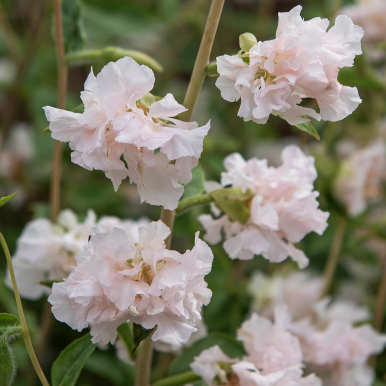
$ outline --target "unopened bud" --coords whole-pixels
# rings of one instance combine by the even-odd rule
[[[248,52],[253,46],[257,44],[257,40],[255,36],[253,34],[249,33],[245,33],[239,36],[239,43],[241,50],[245,51],[243,52]]]

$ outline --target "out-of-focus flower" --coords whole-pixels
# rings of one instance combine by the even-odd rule
[[[211,215],[200,215],[199,220],[207,232],[203,239],[209,242],[215,244],[222,240],[221,231],[224,230],[226,240],[223,245],[224,249],[232,259],[238,258],[244,260],[252,259],[254,255],[261,255],[272,262],[281,262],[289,256],[302,268],[308,265],[308,260],[302,251],[296,248],[293,244],[302,240],[306,234],[313,231],[321,235],[326,228],[329,214],[318,209],[319,204],[316,199],[320,193],[314,191],[313,183],[317,176],[313,157],[304,155],[300,148],[292,145],[284,149],[282,153],[283,164],[276,168],[267,166],[267,161],[254,158],[246,162],[237,152],[229,156],[223,161],[227,172],[222,173],[221,182],[222,186],[240,187],[243,191],[251,190],[255,195],[250,203],[250,217],[245,224],[230,221],[226,214],[215,220]],[[212,185],[211,189],[216,189],[216,185]]]
[[[341,168],[335,183],[335,192],[337,196],[345,205],[350,216],[357,216],[361,214],[366,210],[369,203],[376,202],[382,197],[383,189],[383,184],[386,178],[386,149],[384,140],[378,140],[367,147],[354,152],[351,155],[348,159],[342,162]]]
[[[248,289],[253,298],[251,309],[264,316],[272,319],[274,314],[274,309],[281,304],[285,304],[293,320],[299,320],[312,314],[314,304],[319,298],[323,283],[322,278],[307,272],[293,272],[287,275],[281,275],[277,274],[271,277],[257,271],[252,277],[249,283]]]
[[[116,191],[122,180],[129,176],[132,183],[136,184],[141,200],[154,205],[162,205],[167,209],[174,210],[185,188],[181,184],[187,184],[192,178],[191,169],[196,166],[203,148],[203,141],[210,127],[209,121],[205,126],[199,127],[196,122],[184,122],[173,118],[187,109],[177,103],[172,94],[168,94],[162,99],[157,101],[149,92],[153,89],[155,79],[152,70],[144,65],[139,65],[131,58],[125,57],[115,62],[109,62],[96,77],[91,72],[85,83],[85,90],[81,94],[85,109],[83,114],[75,113],[50,107],[44,107],[53,138],[68,143],[73,151],[71,157],[73,162],[89,170],[103,170],[108,178],[112,180]],[[123,154],[127,167],[121,158]]]
[[[263,42],[259,42],[250,49],[246,57],[224,55],[217,58],[217,68],[220,75],[216,83],[224,99],[231,102],[241,99],[241,104],[238,115],[247,121],[252,120],[258,123],[266,123],[270,114],[281,114],[291,125],[309,121],[308,117],[330,121],[339,121],[353,112],[361,102],[357,89],[341,85],[337,79],[340,68],[353,66],[355,56],[362,53],[361,46],[362,28],[355,25],[348,16],[338,16],[334,26],[327,31],[330,20],[315,18],[305,22],[300,15],[302,6],[297,6],[289,12],[279,14],[279,21],[275,39]],[[320,113],[300,105],[303,98],[314,98],[319,105]]]
[[[119,226],[134,240],[138,241],[138,228],[149,223],[148,219],[142,218],[137,221],[127,220],[121,220],[115,217],[102,217],[97,224],[95,211],[89,210],[84,221],[79,223],[76,214],[67,208],[59,213],[57,225],[46,219],[36,219],[27,224],[17,242],[17,247],[12,259],[14,269],[20,295],[26,299],[34,300],[51,293],[51,289],[41,284],[42,281],[64,280],[71,272],[72,268],[76,265],[75,256],[87,245],[89,237],[93,232],[93,228],[97,225],[108,232],[114,227]],[[10,277],[7,272],[6,283],[12,289]]]
[[[304,357],[304,361],[310,369],[321,377],[325,386],[371,386],[374,379],[373,369],[367,366],[367,362],[370,356],[380,353],[386,345],[386,335],[378,333],[368,324],[357,326],[353,325],[370,318],[367,309],[354,306],[350,303],[341,301],[328,305],[329,301],[325,299],[316,304],[313,323],[309,318],[290,325],[289,330],[299,338]]]
[[[211,386],[218,383],[230,386],[275,386],[321,386],[320,380],[313,374],[303,378],[302,353],[298,338],[287,330],[291,320],[285,306],[278,306],[275,310],[275,323],[254,313],[248,321],[244,322],[238,332],[238,339],[243,341],[247,355],[242,361],[229,358],[216,346],[202,352],[191,365],[192,370],[201,377]]]
[[[377,43],[380,43],[386,41],[386,25],[384,21],[384,16],[386,13],[386,3],[382,0],[357,0],[355,4],[344,7],[341,11],[341,13],[346,15],[351,18],[354,22],[363,28],[365,33],[363,38],[365,43],[371,48]],[[375,51],[370,53],[377,56],[378,56]]]
[[[166,225],[159,221],[140,228],[138,242],[133,241],[122,229],[114,228],[110,233],[98,233],[92,236],[90,241],[83,251],[76,255],[77,266],[64,282],[54,284],[49,300],[52,305],[52,312],[57,319],[80,331],[91,324],[92,342],[113,343],[116,339],[118,326],[131,320],[147,329],[159,326],[151,338],[155,341],[160,340],[175,345],[188,340],[192,332],[196,331],[195,324],[201,317],[202,306],[209,303],[212,294],[203,278],[211,270],[213,255],[206,243],[199,239],[197,231],[194,249],[183,254],[166,249],[164,240],[169,236],[170,230]]]

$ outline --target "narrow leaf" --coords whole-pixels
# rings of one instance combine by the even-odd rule
[[[133,341],[134,347],[131,353],[133,355],[138,347],[142,340],[146,339],[155,329],[155,328],[149,330],[142,327],[141,325],[133,323]]]
[[[7,203],[9,201],[16,196],[17,192],[16,192],[12,194],[11,195],[0,198],[0,207]]]
[[[192,170],[192,179],[186,186],[185,184],[183,199],[184,199],[200,194],[204,192],[205,174],[203,170],[200,166],[198,166]]]
[[[0,313],[0,335],[9,327],[11,326],[20,325],[20,321],[18,317],[14,315],[5,313]]]
[[[301,130],[306,132],[311,135],[318,140],[320,140],[319,134],[318,134],[316,130],[310,122],[306,122],[304,123],[297,124],[292,126],[294,126]]]
[[[97,345],[92,343],[90,333],[73,342],[62,351],[59,356],[53,364],[51,374],[53,386],[74,386],[86,361],[94,351]]]
[[[210,193],[214,200],[215,205],[223,212],[227,214],[232,221],[236,221],[244,225],[250,216],[250,210],[248,206],[248,202],[255,194],[248,189],[244,194],[240,188],[225,188],[223,189],[216,190]]]
[[[118,47],[113,46],[109,46],[104,48],[100,50],[86,50],[71,52],[66,55],[66,59],[67,63],[72,64],[78,64],[93,63],[97,61],[106,63],[111,61],[115,61],[126,56],[130,57],[136,61],[137,63],[146,65],[155,71],[162,72],[163,68],[158,62],[148,55],[142,52],[134,50],[129,50]]]

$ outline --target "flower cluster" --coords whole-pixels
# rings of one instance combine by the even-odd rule
[[[266,123],[270,114],[281,114],[291,125],[308,121],[307,116],[320,120],[333,121],[341,120],[353,112],[361,102],[357,89],[341,85],[337,79],[339,70],[343,67],[352,66],[355,56],[362,53],[361,48],[362,28],[355,25],[348,16],[338,16],[334,26],[327,31],[329,23],[328,19],[315,18],[305,22],[300,15],[302,7],[298,5],[289,12],[279,14],[279,21],[275,39],[255,44],[246,55],[221,56],[217,58],[217,69],[220,75],[216,83],[224,99],[231,102],[241,99],[241,104],[238,115],[246,120],[252,120],[258,123]],[[320,113],[300,105],[303,98],[314,98],[319,105]]]
[[[366,209],[368,203],[381,200],[383,192],[383,185],[386,179],[386,148],[384,139],[381,139],[360,150],[353,151],[349,158],[342,162],[340,171],[335,184],[335,191],[338,197],[345,205],[350,216],[357,216],[363,213]]]
[[[216,384],[214,380],[219,380],[223,385],[254,386],[268,385],[293,386],[321,386],[321,381],[313,374],[303,378],[302,351],[298,339],[294,335],[287,331],[290,322],[290,318],[284,306],[278,306],[275,310],[275,323],[254,313],[251,318],[242,325],[238,332],[238,339],[243,342],[247,356],[241,360],[228,358],[217,345],[202,352],[191,365],[192,370],[201,377],[211,386]]]
[[[200,215],[199,220],[206,231],[205,240],[214,244],[221,241],[221,230],[224,229],[226,240],[223,245],[224,249],[232,259],[238,258],[243,260],[252,259],[254,255],[261,255],[272,262],[281,262],[289,256],[302,268],[308,265],[308,260],[304,253],[293,245],[303,239],[306,234],[313,231],[321,235],[326,228],[329,214],[318,209],[319,203],[317,202],[318,192],[313,190],[313,183],[317,176],[313,157],[307,156],[296,146],[289,146],[284,149],[282,153],[283,164],[276,168],[267,166],[267,160],[260,160],[255,158],[245,161],[238,152],[229,156],[224,160],[224,165],[227,171],[222,173],[221,182],[222,186],[240,187],[243,191],[251,190],[255,195],[250,203],[250,217],[245,224],[231,221],[226,214],[215,220],[211,215]],[[220,188],[219,184],[211,184],[210,189]]]
[[[255,301],[252,307],[273,320],[275,308],[284,303],[293,322],[287,323],[286,330],[298,338],[302,352],[303,360],[308,372],[313,372],[322,379],[324,386],[371,386],[374,379],[374,371],[366,364],[370,356],[381,352],[386,345],[386,335],[379,334],[368,324],[362,324],[371,318],[368,310],[341,296],[332,302],[327,298],[319,300],[322,284],[321,278],[306,272],[294,272],[287,275],[276,275],[270,278],[256,272],[250,284],[250,291]]]
[[[177,344],[188,340],[192,332],[196,331],[195,322],[200,319],[202,306],[209,303],[212,294],[203,278],[211,270],[213,255],[206,243],[199,239],[197,232],[194,249],[183,254],[166,249],[164,240],[169,236],[170,230],[166,225],[159,221],[140,228],[137,242],[130,238],[122,229],[116,228],[107,233],[96,233],[82,252],[76,255],[77,266],[64,282],[54,284],[49,300],[52,306],[52,312],[57,319],[80,331],[90,325],[94,343],[99,342],[105,344],[116,340],[118,326],[130,320],[146,329],[158,327],[152,338],[155,341],[162,339],[166,343]]]
[[[192,178],[191,169],[196,166],[203,148],[203,141],[210,127],[209,121],[205,126],[199,127],[196,122],[186,122],[173,118],[187,109],[178,103],[171,94],[167,94],[163,99],[155,101],[155,97],[148,93],[152,90],[155,81],[154,74],[149,67],[137,64],[132,58],[125,57],[115,62],[109,62],[95,78],[92,70],[85,83],[85,89],[81,94],[85,112],[81,114],[49,107],[44,107],[53,139],[68,143],[73,151],[71,157],[73,162],[89,170],[102,170],[112,181],[116,191],[124,178],[129,176],[131,182],[136,184],[142,202],[146,201],[153,205],[161,205],[170,210],[175,209],[184,190],[183,184],[187,184]]]
[[[71,210],[67,209],[59,212],[58,221],[55,225],[48,219],[37,219],[28,223],[17,241],[17,247],[12,261],[20,295],[26,299],[35,300],[52,292],[50,288],[39,283],[46,281],[64,280],[71,272],[71,268],[76,265],[75,255],[83,249],[87,244],[89,237],[93,232],[93,228],[97,225],[107,231],[117,226],[123,228],[134,240],[138,239],[138,228],[149,223],[149,219],[143,218],[137,221],[127,220],[123,221],[115,217],[108,216],[102,217],[97,223],[95,211],[89,210],[84,221],[79,223],[76,215]],[[8,272],[5,283],[12,289],[12,283]]]

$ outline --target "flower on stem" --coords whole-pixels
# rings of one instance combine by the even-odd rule
[[[100,342],[105,344],[116,340],[118,326],[131,320],[146,329],[158,327],[152,337],[154,341],[160,340],[175,345],[188,340],[195,329],[196,320],[201,318],[201,307],[209,303],[212,294],[203,278],[211,270],[213,255],[206,243],[199,239],[197,231],[194,248],[182,254],[165,248],[165,240],[170,234],[169,228],[159,220],[140,228],[138,241],[131,239],[122,229],[116,228],[107,233],[96,233],[82,252],[76,256],[77,266],[64,282],[54,284],[52,292],[48,300],[52,305],[52,312],[57,319],[80,331],[90,325],[94,343]]]
[[[287,330],[291,320],[285,306],[278,306],[275,310],[275,323],[254,313],[241,327],[238,332],[238,339],[242,341],[247,354],[242,360],[229,358],[216,346],[202,352],[191,365],[192,370],[210,385],[221,384],[229,386],[272,386],[276,385],[285,386],[321,386],[320,380],[313,374],[303,378],[302,353],[298,338]]]
[[[183,184],[187,184],[192,178],[191,171],[197,164],[203,148],[203,141],[210,127],[210,122],[200,128],[196,122],[186,122],[173,118],[187,109],[177,102],[171,94],[167,94],[162,100],[157,100],[149,93],[153,88],[155,80],[153,71],[147,66],[138,64],[131,58],[125,57],[115,62],[109,62],[95,78],[92,70],[85,83],[85,90],[80,94],[85,108],[82,114],[62,110],[47,106],[45,112],[53,138],[63,142],[68,142],[73,152],[71,156],[73,162],[89,170],[102,170],[112,181],[116,191],[120,185],[122,180],[129,176],[131,182],[136,184],[141,200],[154,205],[161,205],[170,210],[175,209],[184,189]]]
[[[337,178],[335,184],[335,192],[338,198],[345,204],[348,214],[353,217],[357,216],[363,213],[367,208],[368,203],[380,201],[383,193],[383,185],[386,179],[386,150],[384,138],[374,142],[365,148],[353,152],[348,159],[343,161]]]
[[[322,235],[326,228],[329,214],[318,209],[319,204],[316,199],[320,193],[313,190],[313,183],[317,176],[313,157],[307,156],[296,146],[289,146],[284,149],[282,153],[283,164],[276,168],[267,166],[267,160],[260,160],[255,158],[245,161],[238,152],[228,156],[224,161],[224,165],[227,171],[222,173],[221,186],[239,187],[244,191],[250,190],[255,194],[250,203],[250,216],[245,224],[230,220],[226,214],[215,220],[211,215],[200,215],[199,220],[206,231],[204,239],[213,244],[220,242],[222,238],[220,231],[224,230],[226,240],[223,245],[224,249],[232,259],[248,260],[260,254],[271,262],[281,262],[289,256],[302,268],[308,265],[308,260],[302,251],[296,248],[293,244],[302,240],[306,234],[312,231]],[[209,188],[216,189],[212,183]],[[218,184],[217,188],[222,187]]]
[[[328,19],[315,18],[305,22],[300,15],[302,7],[298,5],[289,12],[279,14],[279,21],[275,39],[255,44],[248,52],[242,55],[224,55],[217,58],[217,68],[220,76],[216,82],[223,98],[230,102],[242,100],[238,115],[247,121],[252,120],[257,123],[266,123],[270,114],[281,114],[292,125],[309,121],[309,117],[331,121],[339,121],[353,112],[361,102],[357,89],[341,85],[337,79],[339,71],[342,67],[349,67],[353,65],[355,56],[362,53],[361,46],[362,28],[355,25],[348,16],[338,16],[334,26],[327,31],[329,23]],[[318,104],[321,112],[317,113],[313,108],[307,108],[300,105],[303,98],[314,98]]]
[[[99,229],[110,231],[116,226],[123,228],[127,234],[135,240],[138,240],[138,228],[149,223],[148,219],[142,218],[137,221],[123,220],[110,216],[102,217],[97,223],[95,211],[89,210],[84,221],[80,222],[73,211],[66,209],[59,213],[57,224],[53,224],[50,220],[41,218],[33,220],[27,224],[17,241],[17,247],[12,260],[19,291],[22,298],[34,300],[51,293],[51,289],[41,284],[42,281],[64,280],[71,272],[72,268],[76,265],[75,256],[87,245],[89,237],[93,232],[93,228],[98,225]],[[8,287],[13,288],[8,272],[5,280]]]

